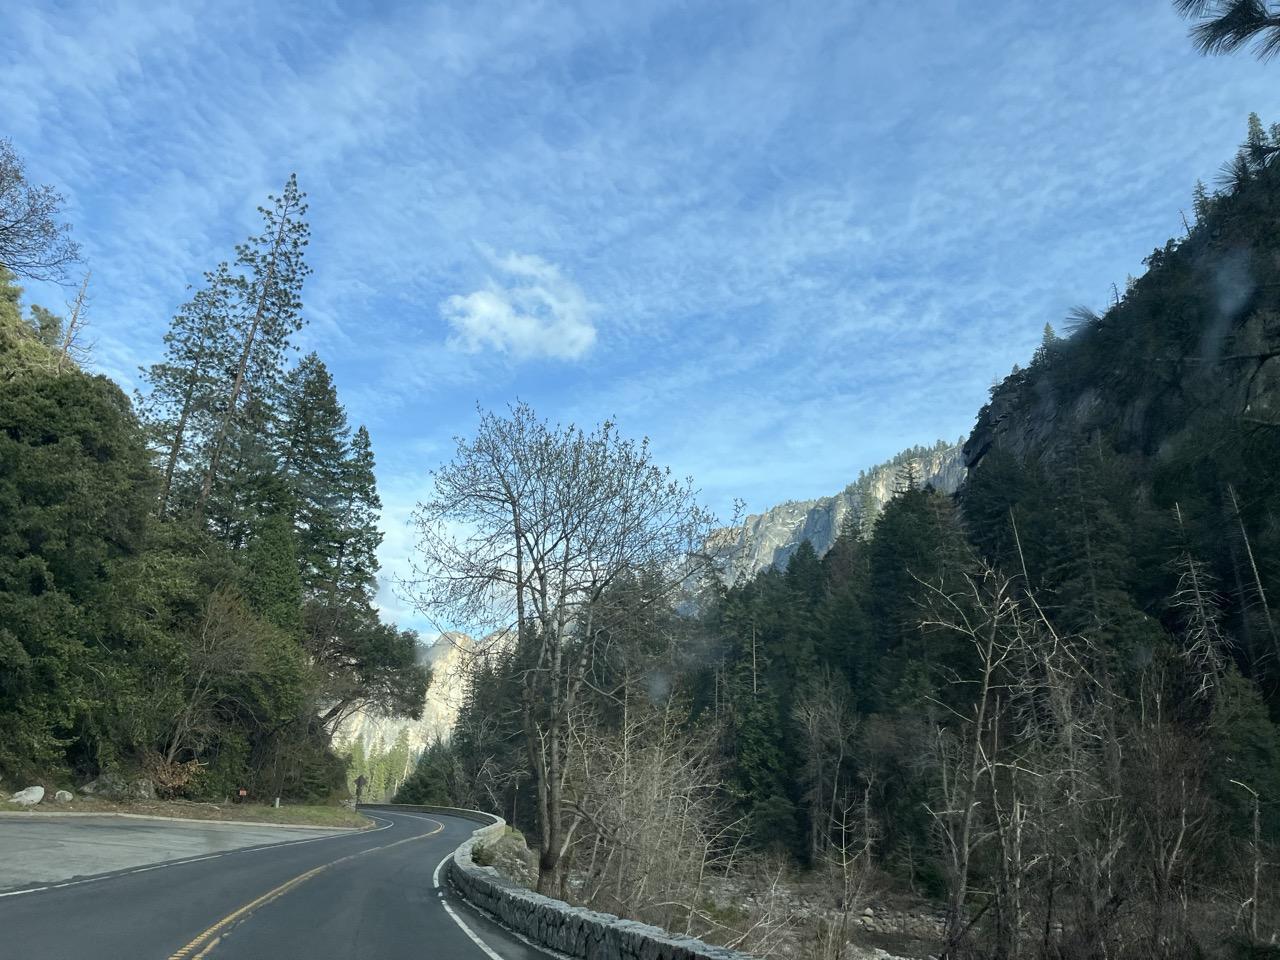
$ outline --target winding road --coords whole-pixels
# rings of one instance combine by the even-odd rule
[[[0,960],[83,960],[88,957],[112,960],[417,960],[544,960],[548,957],[475,912],[440,885],[440,866],[478,824],[447,815],[380,810],[365,811],[377,824],[369,830],[241,848],[0,893]]]

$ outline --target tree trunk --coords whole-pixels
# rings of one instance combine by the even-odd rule
[[[193,367],[185,391],[182,408],[169,451],[157,513],[158,518],[163,519],[171,492],[173,479],[183,443],[183,439],[189,417],[199,372],[198,367]],[[197,362],[202,358],[203,350],[201,356],[197,358]]]
[[[239,396],[243,387],[244,380],[256,335],[265,309],[265,301],[260,299],[257,313],[246,338],[231,390],[229,394],[227,409],[219,424],[208,466],[204,475],[200,494],[196,506],[197,517],[203,517],[205,506],[210,495],[231,421],[234,416]]]

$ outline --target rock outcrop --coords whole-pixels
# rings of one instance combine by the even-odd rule
[[[117,773],[106,773],[78,788],[82,794],[110,800],[135,800],[139,801],[154,800],[156,796],[154,783],[145,778],[129,779]]]
[[[423,659],[432,669],[432,679],[420,719],[390,718],[367,713],[356,713],[345,719],[334,733],[334,744],[340,749],[349,748],[357,741],[362,742],[367,753],[380,741],[389,747],[406,731],[411,753],[417,755],[436,737],[448,738],[460,708],[465,690],[465,667],[468,652],[474,648],[474,641],[463,633],[446,633],[423,652]]]
[[[862,472],[856,481],[837,494],[815,500],[787,502],[757,515],[748,516],[741,526],[721,530],[714,533],[709,546],[717,558],[722,578],[730,583],[740,576],[750,577],[766,568],[784,566],[801,542],[809,541],[819,555],[824,554],[834,542],[846,517],[852,513],[868,529],[898,487],[905,482],[909,470],[914,469],[917,482],[948,494],[955,493],[965,478],[965,467],[960,444],[940,441],[932,447],[915,447],[902,452],[889,461]]]

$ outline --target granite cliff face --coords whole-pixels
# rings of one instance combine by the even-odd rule
[[[464,667],[467,653],[475,644],[470,637],[461,633],[445,633],[423,653],[423,658],[431,667],[433,676],[420,719],[388,718],[366,713],[357,713],[347,718],[335,731],[334,744],[341,752],[361,740],[368,754],[380,739],[385,746],[393,744],[403,731],[407,732],[411,754],[416,756],[436,737],[449,738],[465,692]]]
[[[846,517],[852,512],[868,528],[900,484],[904,483],[909,468],[914,466],[917,482],[951,495],[957,490],[966,476],[961,444],[940,441],[932,447],[914,447],[902,452],[887,462],[862,472],[857,480],[835,495],[807,501],[789,501],[757,515],[748,516],[741,526],[716,531],[709,546],[718,557],[721,576],[728,583],[742,576],[749,577],[770,566],[784,566],[801,542],[809,541],[820,556],[833,544]]]

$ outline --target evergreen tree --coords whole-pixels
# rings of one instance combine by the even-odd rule
[[[263,218],[263,232],[237,247],[236,267],[241,271],[234,276],[227,327],[234,362],[224,383],[220,412],[212,433],[195,508],[202,515],[217,483],[226,482],[233,487],[235,479],[221,475],[222,459],[238,433],[260,436],[270,421],[269,411],[290,337],[302,327],[301,290],[310,269],[303,260],[309,234],[305,196],[298,188],[296,176],[291,175],[280,197],[269,197],[270,206],[258,208]]]
[[[1242,837],[1247,833],[1249,821],[1248,798],[1236,784],[1244,784],[1269,800],[1263,808],[1265,819],[1265,837],[1280,838],[1280,805],[1270,798],[1280,797],[1280,728],[1273,722],[1258,687],[1230,668],[1221,681],[1208,732],[1214,777],[1210,781],[1226,815],[1222,821],[1235,836]]]
[[[815,609],[822,601],[826,592],[826,580],[824,568],[811,542],[806,539],[802,541],[788,561],[785,576],[786,585],[795,595],[797,600],[810,610]]]
[[[1088,636],[1130,673],[1146,662],[1160,634],[1154,622],[1133,601],[1132,590],[1138,571],[1132,550],[1133,539],[1118,509],[1123,502],[1124,474],[1104,452],[1100,442],[1087,446],[1077,446],[1066,453],[1056,467],[1060,483],[1058,495],[1053,504],[1053,524],[1046,566],[1047,603],[1060,629]]]
[[[307,593],[313,596],[338,582],[339,552],[345,538],[344,522],[349,500],[348,425],[329,373],[317,354],[308,354],[284,379],[279,410],[280,428],[276,438],[281,474],[292,491],[302,579]]]
[[[140,414],[159,453],[163,478],[156,512],[163,518],[170,508],[176,484],[185,479],[193,487],[217,417],[221,377],[230,361],[228,330],[230,302],[236,284],[225,263],[206,275],[206,284],[176,314],[165,337],[165,359],[141,371],[149,390],[137,399]],[[194,502],[194,489],[186,497],[188,505]]]
[[[394,803],[455,806],[465,803],[456,775],[457,767],[453,750],[450,744],[437,737],[428,744],[418,758],[411,774],[400,786],[394,796]]]
[[[995,447],[983,457],[983,469],[974,473],[966,482],[962,504],[963,519],[970,538],[981,555],[994,565],[1012,574],[1021,574],[1024,568],[1028,578],[1027,589],[1038,590],[1042,584],[1052,534],[1045,505],[1053,497],[1040,464],[1020,458],[1004,447]]]
[[[785,591],[786,597],[780,605],[782,614],[776,629],[768,631],[765,648],[782,680],[782,688],[789,693],[782,700],[783,714],[790,714],[791,692],[799,690],[815,678],[819,672],[820,624],[821,609],[827,593],[825,570],[808,540],[802,542],[790,559],[780,585]]]
[[[104,377],[90,377],[77,371],[59,375],[33,373],[0,390],[0,600],[0,769],[31,774],[57,764],[64,748],[77,739],[83,721],[121,691],[114,678],[95,672],[98,651],[111,649],[102,627],[109,609],[119,602],[113,584],[116,564],[143,548],[150,482],[142,440],[124,395]]]
[[[1280,12],[1265,0],[1174,0],[1174,5],[1183,16],[1200,20],[1191,30],[1191,37],[1197,49],[1204,54],[1216,54],[1233,52],[1253,43],[1261,60],[1268,60],[1280,52]]]
[[[378,526],[382,504],[376,489],[372,444],[366,426],[360,425],[352,439],[347,457],[344,461],[340,487],[344,498],[340,518],[335,580],[339,589],[353,596],[363,596],[372,600],[376,587],[376,578],[379,567],[376,552],[384,537]]]
[[[292,632],[301,626],[302,583],[298,565],[298,550],[293,528],[286,513],[278,512],[267,517],[249,543],[244,554],[244,592],[254,610],[268,622]]]
[[[1043,370],[1052,364],[1056,358],[1061,341],[1051,324],[1047,322],[1045,323],[1041,343],[1033,355],[1032,366]]]
[[[842,522],[841,532],[823,560],[829,590],[820,612],[821,662],[836,668],[848,683],[856,705],[861,709],[869,708],[874,676],[872,653],[874,638],[873,624],[869,613],[870,595],[869,545],[863,537],[858,519],[851,514]]]
[[[6,383],[33,373],[44,373],[56,368],[56,357],[53,350],[37,336],[32,324],[23,317],[21,304],[22,288],[17,285],[13,274],[0,265],[0,383]]]
[[[953,670],[967,657],[964,649],[954,650],[922,627],[924,600],[930,587],[954,593],[960,586],[969,561],[968,549],[951,500],[931,489],[908,489],[891,499],[876,524],[870,546],[870,577],[871,611],[876,631],[875,659],[880,678],[871,700],[882,710],[894,704],[904,706],[935,694],[943,685],[942,670]]]
[[[761,682],[746,658],[739,659],[730,687],[732,710],[727,730],[727,750],[734,758],[732,792],[751,824],[752,841],[762,847],[776,846],[789,850],[799,849],[799,833],[794,803],[789,794],[799,781],[789,776],[788,767],[798,767],[797,758],[787,756],[784,717],[772,685],[767,681]]]
[[[38,305],[32,305],[30,322],[39,341],[46,346],[54,350],[62,346],[63,322],[61,317],[49,310]]]

